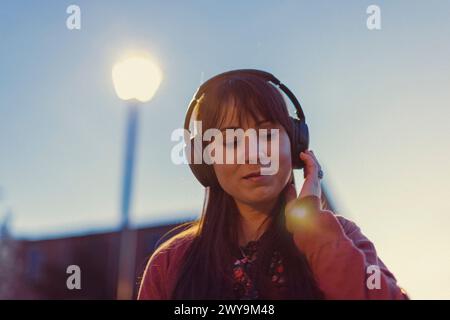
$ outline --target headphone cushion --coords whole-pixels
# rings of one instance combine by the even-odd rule
[[[214,172],[213,166],[208,164],[204,162],[203,155],[203,148],[202,150],[203,144],[200,148],[195,142],[195,138],[193,136],[190,140],[190,150],[186,144],[185,150],[185,154],[187,158],[188,163],[192,172],[199,182],[205,187],[212,186],[218,183],[217,179]],[[195,159],[200,159],[201,163],[195,163]]]
[[[309,147],[309,130],[307,125],[305,121],[290,117],[292,124],[292,129],[293,135],[291,143],[292,163],[293,169],[300,169],[304,168],[304,162],[299,158],[300,153],[308,149]]]

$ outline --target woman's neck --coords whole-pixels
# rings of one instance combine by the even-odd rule
[[[260,205],[251,205],[243,203],[236,201],[237,206],[240,214],[238,233],[238,237],[239,245],[242,246],[246,245],[250,241],[254,241],[258,239],[266,230],[271,221],[270,214],[276,202],[274,201],[273,203]]]

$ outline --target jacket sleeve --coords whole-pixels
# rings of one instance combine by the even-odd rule
[[[335,215],[330,210],[320,210],[319,217],[325,221],[326,236],[321,239],[317,237],[295,237],[297,246],[306,256],[318,284],[327,299],[409,299],[405,291],[398,286],[395,277],[378,257],[374,245],[361,232],[359,227],[349,220]]]

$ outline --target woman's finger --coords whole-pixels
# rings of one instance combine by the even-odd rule
[[[308,150],[308,152],[313,159],[317,164],[319,166],[320,168],[320,166],[319,162],[314,153],[313,150]]]
[[[303,174],[304,172],[304,179],[311,173],[313,165],[314,165],[311,158],[308,153],[304,152],[301,152],[300,154],[300,158],[304,163]]]
[[[307,152],[305,151],[300,153],[300,159],[304,161],[306,165],[313,165],[314,163],[314,161],[310,154]]]
[[[300,159],[305,163],[304,170],[304,177],[305,179],[310,178],[314,178],[316,177],[320,179],[319,174],[321,167],[317,159],[312,150],[306,150],[300,154]]]
[[[320,168],[320,166],[319,162],[316,157],[311,151],[308,150],[303,153],[305,156],[305,164],[312,166],[314,166],[318,168]],[[303,160],[302,156],[301,159]]]
[[[307,152],[303,152],[300,154],[300,158],[305,164],[304,170],[305,175],[313,174],[314,172],[319,170],[319,166],[317,161],[313,158],[311,154]]]

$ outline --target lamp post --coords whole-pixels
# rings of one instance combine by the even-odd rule
[[[120,238],[119,257],[118,276],[116,298],[121,300],[132,299],[135,279],[136,231],[131,229],[129,221],[133,187],[133,176],[136,148],[136,143],[139,120],[139,109],[142,104],[151,100],[159,87],[162,77],[162,75],[157,65],[147,58],[137,57],[130,57],[116,64],[113,68],[112,73],[112,77],[115,90],[119,98],[126,102],[127,106],[127,121],[126,138],[121,206]]]

